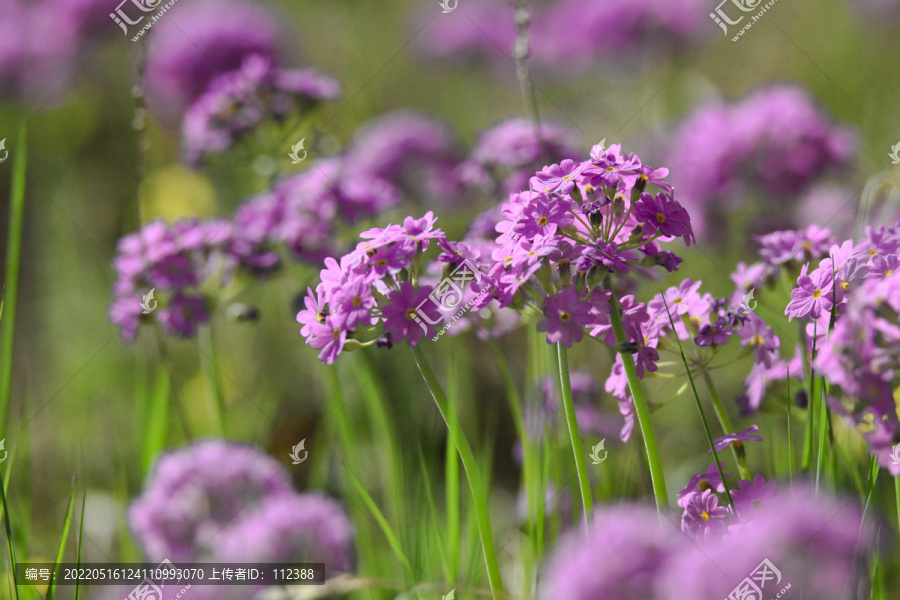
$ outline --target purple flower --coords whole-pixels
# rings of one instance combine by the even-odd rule
[[[277,33],[277,25],[266,12],[254,4],[231,0],[224,2],[194,2],[178,9],[178,25],[166,17],[154,30],[147,62],[147,78],[148,92],[154,104],[161,107],[169,114],[177,114],[207,90],[209,84],[216,76],[240,68],[246,57],[255,55],[274,59]]]
[[[555,296],[545,298],[543,308],[544,319],[537,324],[537,331],[547,331],[546,341],[551,344],[560,343],[567,348],[572,346],[573,342],[577,342],[582,339],[585,325],[591,321],[591,306],[589,302],[579,300],[577,291],[572,287],[560,292]]]
[[[537,236],[553,235],[559,227],[568,227],[574,220],[574,216],[568,212],[572,202],[557,199],[546,195],[542,195],[531,201],[526,205],[521,215],[513,228],[513,232],[527,239]]]
[[[724,492],[725,488],[716,463],[712,463],[705,473],[693,475],[685,488],[681,490],[678,494],[679,499],[678,504],[683,507],[686,501],[685,498],[691,493],[697,491],[704,491],[713,489],[718,492]],[[725,477],[729,477],[729,473],[724,473]]]
[[[740,519],[752,519],[754,512],[767,507],[767,503],[775,494],[777,490],[777,482],[774,480],[765,481],[763,474],[757,474],[752,481],[743,479],[738,482],[739,489],[731,490],[731,494]]]
[[[323,562],[329,578],[353,570],[355,561],[353,556],[354,528],[343,506],[335,500],[319,493],[285,495],[268,498],[248,515],[222,533],[222,539],[217,542],[218,559],[224,562],[291,563]]]
[[[634,206],[632,215],[643,225],[644,232],[651,235],[656,233],[668,237],[682,237],[686,245],[690,246],[692,242],[697,243],[692,230],[690,217],[685,209],[666,192],[660,192],[654,197],[646,193],[642,193],[639,200]]]
[[[753,434],[759,430],[758,425],[754,425],[747,429],[735,434],[729,434],[713,439],[715,451],[720,452],[733,443],[736,448],[742,446],[744,441],[764,441],[761,437]],[[711,448],[708,453],[713,453]]]
[[[430,336],[434,333],[431,326],[418,311],[427,309],[432,310],[430,306],[424,308],[423,303],[427,303],[433,288],[427,285],[421,286],[417,289],[411,284],[405,281],[400,283],[400,290],[391,291],[388,295],[389,304],[382,309],[385,329],[391,333],[394,340],[406,340],[409,345],[416,346],[422,336]]]
[[[567,158],[560,163],[545,167],[534,176],[530,181],[531,189],[539,193],[546,194],[558,194],[564,196],[570,195],[575,186],[576,180],[582,169],[582,164],[576,162]]]
[[[178,294],[171,299],[167,307],[161,309],[157,317],[167,333],[185,338],[193,337],[199,325],[209,320],[209,313],[207,309],[207,298],[203,296],[193,296]]]
[[[219,533],[247,518],[268,499],[288,497],[294,493],[287,475],[280,464],[272,458],[251,448],[210,439],[162,456],[148,477],[143,494],[134,500],[127,513],[132,531],[149,559],[156,561],[167,557],[174,562],[217,557]]]
[[[670,562],[666,574],[658,580],[659,590],[679,590],[678,598],[726,598],[746,577],[751,577],[766,560],[778,573],[767,567],[768,576],[763,588],[764,599],[774,598],[790,583],[790,589],[781,596],[786,599],[796,590],[801,597],[823,600],[845,600],[857,594],[859,582],[865,580],[867,557],[873,550],[874,528],[863,521],[857,501],[835,498],[824,492],[816,494],[805,486],[796,485],[794,491],[780,490],[767,499],[759,510],[742,513],[739,527],[732,526],[730,533],[717,542],[699,545],[683,544],[676,557]]]
[[[370,312],[375,304],[375,300],[371,293],[371,279],[367,277],[360,277],[349,281],[334,292],[331,297],[329,303],[335,323],[341,328],[354,329],[357,324],[370,325],[372,318]]]
[[[706,490],[691,492],[684,500],[684,513],[682,517],[682,530],[700,539],[707,539],[716,534],[723,533],[725,528],[724,519],[728,516],[729,512],[727,508],[718,506],[719,499],[710,488]]]
[[[754,349],[755,362],[764,363],[767,367],[771,367],[773,362],[777,357],[777,351],[780,345],[780,340],[762,318],[758,317],[755,313],[751,313],[743,324],[736,328],[736,332],[741,339],[741,346],[749,346]]]
[[[732,327],[727,327],[724,319],[720,317],[715,323],[704,325],[700,330],[700,334],[693,339],[696,345],[701,347],[708,346],[712,344],[719,345],[727,343],[734,331]]]
[[[807,275],[805,266],[797,280],[797,287],[791,291],[791,300],[787,305],[784,314],[788,315],[789,319],[811,317],[816,320],[822,313],[831,310],[832,304],[833,274],[830,269],[818,269]]]
[[[546,152],[548,161],[557,162],[567,159],[578,160],[580,152],[573,142],[578,137],[577,132],[546,122],[541,122],[538,141],[534,125],[526,119],[510,119],[496,125],[483,133],[467,161],[460,167],[462,179],[472,185],[489,186],[492,181],[499,180],[503,192],[513,193],[526,189],[531,176],[542,167],[542,153]]]
[[[333,316],[329,315],[321,322],[317,322],[309,326],[307,340],[307,344],[319,350],[318,358],[325,364],[333,364],[337,357],[342,351],[347,339],[348,332]]]
[[[659,518],[654,509],[638,505],[622,505],[598,511],[587,532],[574,532],[561,539],[547,565],[542,579],[541,600],[563,599],[568,600],[630,599],[657,600],[663,598],[655,592],[657,580],[677,551],[680,534],[668,521]],[[610,560],[597,560],[597,556],[607,556]]]

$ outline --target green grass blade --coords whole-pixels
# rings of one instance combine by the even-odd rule
[[[716,450],[695,384],[680,339],[677,334],[676,329],[665,298],[665,294],[662,294],[664,304],[672,330],[673,336],[677,343],[682,361],[685,368],[698,409],[706,436],[711,450],[713,454],[729,503],[735,510],[735,515],[737,513],[725,476],[718,454]]]
[[[83,535],[84,529],[84,518],[86,502],[86,492],[84,492],[83,497],[79,528],[79,534],[77,550],[77,567],[80,567],[82,556]],[[74,600],[79,600],[79,590],[80,592],[79,580],[76,580]]]
[[[17,562],[15,550],[7,500],[6,495],[6,486],[0,484],[0,500],[2,500],[2,505],[4,517],[4,524],[7,536],[9,553],[11,561],[16,600],[19,600],[18,583],[16,569]]]
[[[142,475],[146,477],[155,459],[165,446],[166,440],[168,418],[170,387],[169,376],[167,368],[161,367],[152,390],[147,412],[144,421],[145,425],[142,452]]]
[[[349,478],[354,488],[369,510],[388,541],[397,558],[403,563],[405,567],[411,570],[412,566],[407,558],[403,553],[397,537],[395,533],[371,496],[367,491],[361,482],[351,470],[345,468],[345,471]]]
[[[457,449],[457,434],[451,427],[448,431],[447,442],[445,452],[445,493],[448,540],[451,545],[450,552],[450,563],[447,575],[449,581],[456,581],[458,576],[459,561],[461,546],[460,497],[459,460]],[[457,418],[458,394],[456,380],[456,361],[452,353],[448,367],[449,374],[448,397],[448,414],[452,422],[456,422]]]
[[[9,400],[11,392],[13,349],[16,320],[21,246],[23,229],[26,171],[27,147],[26,129],[24,126],[18,134],[13,169],[9,221],[9,229],[6,258],[6,276],[4,298],[4,308],[7,318],[2,329],[2,339],[0,343],[0,404],[0,430],[6,431]]]
[[[72,483],[72,488],[61,535],[55,559],[53,572],[57,571],[60,564],[62,563],[71,522],[76,490],[76,476],[73,474]],[[56,581],[52,579],[47,591],[46,600],[53,600],[56,590]]]

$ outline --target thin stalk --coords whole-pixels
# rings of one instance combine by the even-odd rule
[[[647,456],[657,508],[661,512],[667,510],[669,506],[663,470],[658,448],[656,436],[650,416],[649,405],[636,372],[636,368],[630,355],[622,354],[622,360],[632,397],[638,422],[640,426]],[[612,292],[610,317],[616,340],[619,345],[627,340],[622,320],[620,305],[607,275],[606,287]]]
[[[896,503],[898,523],[898,527],[900,527],[900,477],[894,477],[895,491],[895,497]]]
[[[593,505],[591,489],[579,430],[575,413],[574,403],[571,388],[569,368],[566,347],[557,342],[558,358],[558,366],[561,394],[569,436],[573,452],[582,500],[585,525],[587,529],[593,515]]]
[[[787,417],[788,439],[789,478],[792,490],[793,488],[793,474],[794,464],[793,447],[792,424],[792,405],[793,403],[790,392],[790,371],[788,366],[786,370],[787,394]]]
[[[214,338],[211,324],[199,327],[198,333],[201,366],[212,402],[214,431],[221,436],[225,436],[224,421],[224,402],[222,388],[217,369]]]
[[[807,406],[808,410],[804,439],[804,445],[802,461],[802,468],[805,472],[809,469],[812,452],[813,440],[813,429],[815,421],[814,415],[817,395],[817,379],[815,375],[814,361],[816,353],[817,323],[814,323],[814,331],[812,349],[811,353],[807,352],[805,342],[803,345],[803,352],[808,364],[808,368],[810,387]],[[801,335],[800,340],[804,339],[805,332],[801,330]]]
[[[480,535],[490,586],[495,595],[504,593],[503,585],[492,533],[487,499],[487,491],[480,476],[475,458],[464,432],[460,428],[453,415],[449,413],[447,400],[443,390],[424,354],[419,346],[409,346],[416,364],[449,430],[457,432],[457,449],[469,482],[478,530]]]
[[[722,427],[726,434],[733,434],[735,431],[721,403],[715,386],[708,372],[704,369],[702,375],[709,391],[717,417]],[[746,455],[742,446],[736,446],[736,444],[731,444],[730,446],[742,479],[750,480],[751,478],[747,464]]]
[[[11,187],[9,223],[6,258],[6,276],[3,303],[4,316],[0,357],[0,413],[0,430],[6,431],[8,410],[11,391],[13,350],[17,308],[20,262],[24,215],[25,188],[27,160],[27,147],[26,128],[22,127],[17,137]]]
[[[451,429],[448,433],[445,461],[445,482],[447,522],[447,531],[451,549],[449,561],[450,566],[448,579],[452,581],[457,580],[461,542],[459,460],[457,450],[457,432]],[[449,374],[450,382],[448,386],[448,411],[451,421],[457,422],[457,414],[458,397],[456,381],[456,366],[455,357],[451,355],[449,367]]]
[[[824,387],[825,381],[822,376],[820,386],[822,390],[819,412],[819,444],[816,471],[815,488],[816,494],[819,491],[820,477],[822,469],[826,443],[826,424],[828,413],[826,402],[826,395]]]
[[[676,333],[675,338],[677,342],[680,354],[686,370],[700,416],[703,427],[721,479],[729,503],[736,512],[736,508],[728,486],[718,453],[715,447],[696,387],[680,340]],[[663,300],[673,332],[675,332],[675,328],[664,294],[663,295]]]

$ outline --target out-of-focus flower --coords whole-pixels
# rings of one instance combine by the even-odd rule
[[[661,598],[655,591],[657,579],[661,577],[678,546],[678,538],[682,537],[673,525],[663,526],[656,511],[647,507],[636,505],[621,505],[597,513],[587,533],[573,533],[561,539],[544,570],[540,596],[541,600],[596,600],[602,598],[656,600]],[[599,556],[608,557],[599,561]]]
[[[353,570],[355,561],[353,554],[354,533],[352,524],[342,505],[335,500],[318,493],[306,493],[280,496],[267,499],[248,515],[222,533],[223,539],[216,545],[220,560],[229,562],[286,563],[324,563],[327,577]]]
[[[148,93],[155,105],[168,115],[178,115],[208,90],[211,83],[217,76],[240,69],[248,57],[255,56],[275,61],[276,55],[277,25],[267,12],[254,4],[237,0],[213,1],[207,0],[177,5],[177,21],[172,18],[163,19],[153,30],[147,62],[147,81]]]
[[[718,492],[724,492],[725,488],[716,464],[714,463],[709,466],[707,472],[693,475],[687,485],[678,494],[679,499],[678,504],[683,507],[689,495],[694,492],[701,492],[712,489]],[[727,477],[729,473],[723,473]]]
[[[389,181],[399,187],[411,187],[414,194],[421,190],[436,198],[446,200],[458,195],[463,191],[456,169],[460,152],[457,142],[446,124],[434,118],[412,111],[396,111],[372,120],[356,133],[345,154],[346,163],[353,166],[354,171]]]
[[[251,448],[216,440],[207,440],[161,457],[148,477],[143,494],[134,501],[129,509],[128,516],[132,531],[149,559],[160,560],[167,557],[174,562],[217,556],[220,532],[253,514],[267,500],[282,497],[290,497],[294,494],[288,476],[279,463],[270,457]]]
[[[535,125],[524,119],[511,119],[499,123],[483,133],[467,161],[460,166],[462,179],[470,184],[490,187],[492,182],[499,182],[504,193],[514,193],[528,188],[530,179],[548,160],[551,164],[567,159],[578,160],[581,153],[574,144],[578,133],[549,123],[542,123],[540,127],[540,140],[536,135]],[[545,151],[547,156],[542,161]]]
[[[752,481],[743,479],[738,482],[738,489],[730,490],[739,518],[753,519],[755,512],[768,507],[768,502],[775,494],[777,490],[777,482],[773,480],[766,481],[761,473],[755,476]]]
[[[767,218],[778,215],[782,222],[794,220],[791,203],[784,200],[799,195],[826,172],[844,167],[856,154],[853,137],[845,128],[833,125],[828,117],[818,108],[804,91],[792,86],[774,86],[757,91],[732,106],[717,102],[703,105],[678,128],[673,137],[674,143],[668,162],[676,185],[694,222],[694,228],[698,235],[708,235],[708,220],[745,204],[748,190],[758,185],[755,196],[764,205]]]

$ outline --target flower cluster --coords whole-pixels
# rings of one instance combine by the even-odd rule
[[[303,325],[301,332],[307,343],[320,351],[319,359],[330,365],[343,350],[374,344],[390,347],[395,342],[405,341],[414,347],[424,337],[438,336],[436,325],[449,319],[447,312],[462,312],[473,304],[473,299],[463,306],[463,300],[489,295],[490,287],[487,277],[460,253],[458,245],[448,240],[441,230],[435,227],[436,217],[430,211],[419,219],[407,217],[403,224],[371,229],[359,235],[365,240],[339,260],[327,258],[316,291],[309,289],[305,301],[306,308],[298,313],[297,321]],[[451,276],[432,283],[426,282],[429,264],[422,259],[433,239],[441,251],[434,264],[441,264]]]
[[[331,574],[353,570],[353,527],[343,507],[336,501],[317,493],[299,494],[292,489],[288,475],[276,460],[251,448],[211,439],[163,456],[157,463],[146,484],[144,493],[132,503],[128,514],[132,531],[149,559],[194,562],[205,560],[224,562],[325,562]]]
[[[177,114],[183,112],[182,126],[184,159],[195,166],[207,155],[222,152],[267,121],[280,124],[296,112],[304,114],[321,101],[337,99],[341,91],[340,84],[334,79],[309,69],[289,70],[280,67],[275,51],[277,28],[266,13],[251,5],[228,3],[200,3],[189,8],[190,15],[184,14],[187,32],[176,26],[160,26],[148,60],[148,88],[151,97],[164,113]]]
[[[655,371],[656,351],[647,340],[649,316],[646,306],[628,294],[621,298],[621,313],[626,339],[616,341],[610,316],[614,304],[611,283],[605,279],[609,273],[624,274],[659,265],[671,272],[677,269],[681,259],[671,252],[662,250],[660,243],[680,237],[688,246],[695,241],[689,215],[673,196],[673,190],[664,180],[668,170],[648,167],[634,154],[624,154],[618,144],[606,148],[600,143],[591,150],[591,158],[582,162],[567,160],[543,168],[530,179],[530,190],[514,193],[501,209],[502,219],[498,224],[490,274],[497,287],[495,297],[501,306],[539,314],[538,330],[547,332],[547,342],[569,346],[582,339],[584,332],[610,345],[625,343],[621,349],[632,354],[641,378],[645,370]],[[648,184],[655,184],[660,190],[654,195],[647,192]]]
[[[860,510],[844,502],[799,485],[794,491],[776,491],[759,476],[745,487],[751,509],[741,512],[741,522],[730,527],[718,526],[721,536],[688,538],[671,522],[660,518],[654,509],[629,503],[598,512],[587,533],[570,534],[561,540],[542,577],[541,599],[593,600],[599,598],[640,598],[644,600],[686,600],[696,598],[727,598],[767,560],[779,573],[770,570],[762,588],[766,597],[775,597],[786,585],[823,600],[841,600],[854,596],[860,557],[869,554],[874,537],[872,529],[864,523]],[[706,488],[691,507],[691,512],[701,524],[717,521],[724,508],[716,506],[712,487]]]
[[[526,188],[535,171],[543,167],[542,156],[551,161],[574,160],[583,154],[574,144],[576,132],[548,123],[542,123],[537,136],[535,125],[528,120],[516,118],[503,121],[483,132],[467,160],[459,167],[462,180],[468,184],[482,187],[491,191],[498,185],[502,193],[512,193]]]
[[[212,79],[207,89],[186,111],[183,123],[183,148],[185,159],[189,164],[196,165],[207,155],[221,152],[228,149],[245,135],[255,130],[267,119],[282,123],[296,106],[307,110],[322,100],[335,100],[340,94],[340,85],[335,79],[317,73],[313,70],[284,70],[275,68],[270,58],[256,55],[247,56],[238,70],[221,74]]]
[[[668,162],[677,177],[674,183],[682,194],[693,217],[698,234],[705,235],[710,231],[709,220],[721,215],[723,210],[736,210],[745,194],[740,193],[752,183],[760,186],[758,198],[768,219],[775,214],[781,223],[796,221],[795,216],[784,209],[796,205],[782,200],[797,196],[826,171],[844,167],[855,155],[852,135],[845,128],[833,125],[804,92],[794,87],[776,86],[758,91],[732,106],[718,103],[704,105],[682,124],[673,137],[674,145]]]
[[[848,240],[830,247],[814,270],[809,262],[802,267],[785,312],[791,319],[804,319],[814,369],[839,387],[846,399],[843,404],[835,400],[831,403],[854,426],[863,426],[871,453],[895,475],[900,474],[900,466],[892,457],[895,445],[900,444],[900,429],[894,392],[898,385],[896,366],[900,360],[900,228],[899,224],[891,227],[867,227],[865,237],[857,242]]]
[[[170,226],[159,219],[146,225],[138,232],[119,239],[118,254],[112,263],[119,274],[113,289],[115,297],[109,309],[110,321],[121,328],[121,336],[128,341],[134,340],[141,319],[152,319],[151,310],[167,334],[184,337],[193,337],[199,324],[208,321],[212,305],[212,292],[232,282],[238,271],[258,272],[273,268],[278,258],[256,246],[238,241],[230,223],[220,220],[199,221],[193,220],[180,221]],[[147,295],[151,290],[160,296]]]
[[[605,0],[556,0],[535,6],[529,31],[531,40],[531,60],[540,68],[548,67],[547,72],[553,74],[587,65],[598,56],[620,56],[641,45],[671,48],[671,42],[684,41],[696,36],[711,33],[704,25],[708,7],[698,0],[636,0],[623,4]],[[512,48],[516,37],[514,7],[500,0],[487,0],[458,6],[453,17],[433,23],[437,33],[425,40],[426,48],[439,57],[458,57],[472,54],[499,61],[506,59],[496,48]]]

